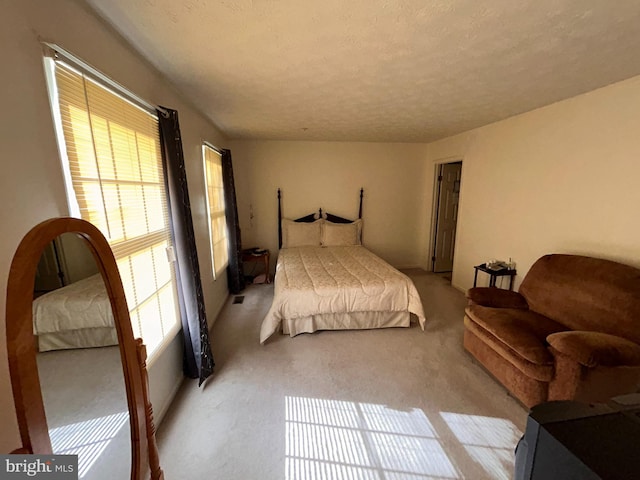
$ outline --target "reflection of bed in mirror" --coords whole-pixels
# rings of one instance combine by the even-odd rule
[[[53,454],[78,455],[78,478],[82,480],[123,479],[129,477],[131,461],[131,445],[128,407],[120,353],[111,304],[103,278],[85,240],[75,234],[64,234],[52,240],[41,256],[34,284],[33,323],[38,349],[37,361],[41,388]]]
[[[38,266],[34,291],[33,313],[34,333],[37,337],[39,351],[79,348],[99,347],[117,345],[118,341],[109,298],[101,276],[90,253],[80,237],[73,234],[64,234],[53,241],[43,253]]]
[[[38,348],[40,352],[62,349],[112,346],[118,343],[110,302],[101,275],[96,274],[47,293],[33,300],[34,333],[38,339]]]

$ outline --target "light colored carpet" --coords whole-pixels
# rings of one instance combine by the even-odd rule
[[[162,466],[168,479],[211,478],[228,480],[399,479],[508,479],[512,477],[515,445],[523,430],[528,413],[462,349],[464,295],[439,276],[416,270],[407,271],[421,295],[428,320],[425,333],[419,327],[361,331],[318,332],[291,338],[279,335],[259,345],[260,322],[271,304],[273,285],[251,285],[243,292],[246,301],[239,305],[228,302],[212,330],[212,345],[217,366],[213,376],[201,390],[194,381],[185,381],[158,432]]]

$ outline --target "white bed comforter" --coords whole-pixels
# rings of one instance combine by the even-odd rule
[[[114,327],[114,321],[111,306],[101,274],[97,274],[48,293],[34,300],[33,305],[33,315],[34,331],[35,335],[81,329],[100,327]]]
[[[274,299],[272,305],[261,326],[260,342],[264,343],[271,335],[280,330],[282,321],[322,314],[340,314],[354,312],[409,312],[416,315],[423,330],[425,319],[421,299],[411,279],[362,246],[343,246],[339,247],[300,247],[280,250],[276,269]]]

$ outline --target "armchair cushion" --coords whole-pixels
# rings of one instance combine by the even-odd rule
[[[563,331],[565,327],[545,317],[528,310],[502,308],[498,309],[476,305],[469,305],[465,311],[468,318],[520,356],[530,362],[537,365],[553,364],[553,357],[549,351],[545,339],[552,333]]]
[[[524,297],[519,293],[502,289],[487,287],[475,287],[467,290],[467,297],[470,303],[480,305],[487,307],[502,308],[528,309],[528,304]]]
[[[577,362],[587,367],[604,366],[608,367],[623,366],[640,366],[640,345],[621,337],[604,333],[589,331],[566,331],[548,335],[547,341],[553,349],[573,359]]]

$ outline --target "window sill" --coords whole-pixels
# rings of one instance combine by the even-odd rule
[[[147,369],[149,369],[168,347],[170,344],[181,330],[182,328],[180,323],[175,324],[164,337],[162,341],[156,349],[148,356],[147,361]]]

